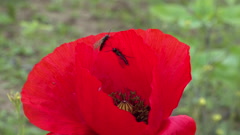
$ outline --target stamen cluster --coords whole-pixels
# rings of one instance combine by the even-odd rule
[[[148,115],[150,110],[150,106],[149,105],[145,105],[143,100],[137,95],[135,91],[129,91],[125,92],[113,92],[110,94],[108,95],[111,96],[113,99],[114,103],[118,108],[129,112],[132,113],[133,116],[135,116],[137,122],[145,122],[147,125],[148,121]]]

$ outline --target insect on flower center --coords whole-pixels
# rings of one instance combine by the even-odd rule
[[[114,103],[119,109],[124,110],[129,112],[135,117],[137,122],[145,122],[147,125],[148,121],[148,115],[150,110],[150,106],[144,104],[144,101],[139,97],[141,96],[136,95],[136,92],[131,91],[129,92],[124,93],[120,92],[113,92],[110,94],[108,95],[111,96],[113,99]]]

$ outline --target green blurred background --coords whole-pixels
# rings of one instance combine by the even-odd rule
[[[20,111],[19,96],[13,93],[20,92],[30,70],[42,57],[53,51],[53,49],[63,43],[72,41],[85,36],[102,32],[126,30],[132,28],[142,28],[140,29],[155,28],[160,29],[165,33],[171,34],[183,42],[191,46],[191,53],[192,73],[193,79],[186,89],[178,108],[174,111],[173,115],[184,114],[191,116],[196,120],[198,129],[196,135],[240,135],[240,77],[239,73],[240,65],[240,1],[234,0],[164,0],[161,1],[157,0],[114,0],[112,1],[102,0],[15,0],[0,0],[0,107],[0,135],[41,135],[46,133],[27,122]],[[9,94],[12,104],[8,99],[7,94]],[[21,129],[25,125],[24,131]]]

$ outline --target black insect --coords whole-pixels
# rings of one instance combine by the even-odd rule
[[[100,43],[100,47],[99,50],[101,51],[102,50],[104,46],[106,41],[111,37],[107,34],[108,35],[104,35],[106,36],[102,38]]]
[[[100,46],[99,50],[101,51],[103,48],[106,42],[110,37],[109,33],[111,33],[110,32],[102,38],[95,43],[94,46],[95,49],[99,47]]]
[[[126,65],[129,65],[128,61],[124,55],[125,54],[121,54],[123,53],[118,49],[116,48],[112,48],[112,50],[116,55],[120,57],[121,61],[122,59]]]

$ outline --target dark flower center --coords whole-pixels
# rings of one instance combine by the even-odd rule
[[[150,110],[150,106],[149,105],[145,105],[143,100],[137,95],[136,96],[136,92],[132,91],[128,91],[130,92],[123,92],[125,93],[119,92],[113,92],[110,94],[108,95],[111,96],[113,99],[114,103],[118,108],[129,112],[134,116],[135,116],[137,122],[145,122],[147,125],[148,121],[148,115]]]

